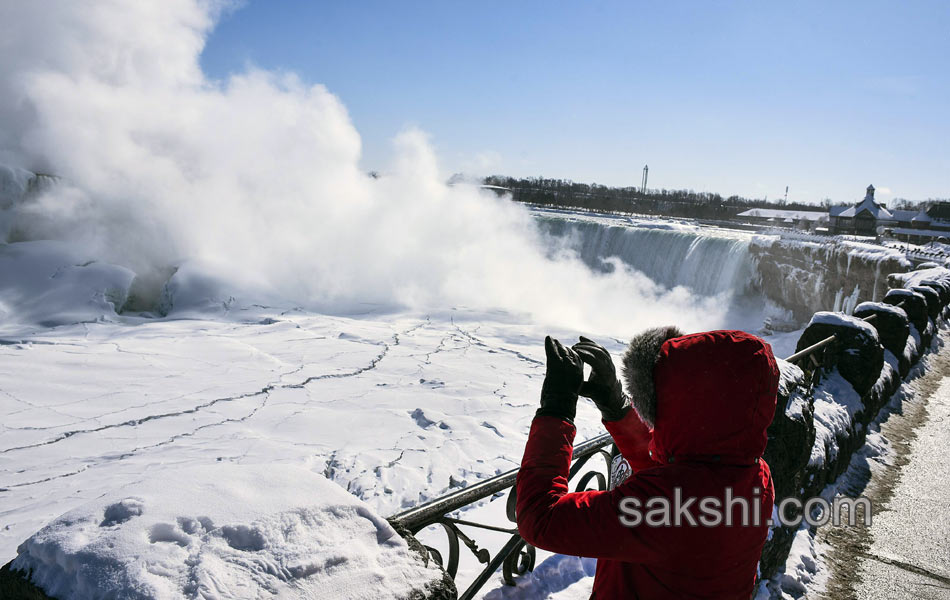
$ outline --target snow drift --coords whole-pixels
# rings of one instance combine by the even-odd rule
[[[112,314],[126,303],[135,274],[127,268],[96,261],[94,256],[72,245],[53,241],[34,241],[0,245],[0,322],[21,322],[34,323],[44,327],[95,320],[106,314]]]
[[[386,521],[337,485],[305,469],[283,465],[244,466],[221,464],[165,471],[119,489],[58,518],[22,544],[12,568],[33,573],[33,581],[52,596],[65,600],[80,600],[119,597],[128,599],[169,600],[187,597],[218,599],[277,597],[314,597],[348,599],[407,598],[411,592],[442,579],[442,572],[433,565],[427,566]]]

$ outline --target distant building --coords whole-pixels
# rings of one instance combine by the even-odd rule
[[[870,184],[866,191],[866,195],[862,201],[851,207],[833,207],[829,212],[829,217],[831,221],[831,228],[833,233],[843,233],[873,236],[877,236],[877,227],[897,224],[892,213],[874,200],[875,188]]]
[[[925,210],[915,211],[893,211],[902,214],[895,215],[897,224],[890,229],[891,235],[902,241],[915,244],[923,244],[933,241],[946,242],[950,235],[950,203],[944,202],[937,202]]]
[[[950,203],[944,202],[935,203],[926,210],[889,210],[875,201],[873,185],[869,185],[863,200],[852,206],[839,206],[831,207],[828,214],[832,233],[877,236],[879,228],[883,228],[896,238],[911,243],[924,243],[941,238],[950,238]]]
[[[926,212],[928,216],[935,220],[947,222],[950,222],[950,202],[936,202],[929,207]]]
[[[761,208],[753,208],[740,213],[736,216],[752,223],[790,227],[795,227],[806,230],[810,230],[827,223],[829,219],[828,214],[822,211],[769,209]]]

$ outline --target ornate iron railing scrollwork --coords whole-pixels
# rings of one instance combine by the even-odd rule
[[[447,563],[440,550],[427,545],[423,545],[431,558],[435,560],[447,573],[454,580],[457,574],[460,556],[459,532],[456,526],[450,522],[441,519],[435,523],[442,526],[446,534],[449,545],[449,554]],[[427,524],[417,528],[411,528],[409,532],[415,535],[431,524]]]
[[[518,468],[504,473],[391,516],[390,520],[398,522],[414,535],[432,525],[440,525],[448,543],[448,556],[443,556],[439,549],[424,545],[430,556],[441,565],[453,580],[457,578],[462,545],[466,547],[479,562],[486,565],[460,596],[460,600],[471,600],[498,569],[502,568],[503,579],[507,585],[514,585],[517,577],[532,571],[536,560],[536,549],[521,538],[516,527],[506,528],[449,516],[449,514],[485,498],[507,491],[506,514],[509,521],[516,524],[516,481]],[[608,489],[612,456],[607,446],[613,442],[609,434],[603,434],[574,446],[573,460],[568,479],[569,483],[588,466],[592,458],[598,455],[604,457],[605,473],[597,470],[583,472],[574,487],[576,492],[586,490],[592,481],[596,483],[595,489]],[[473,537],[462,531],[461,527],[511,534],[510,538],[494,555],[486,548],[480,547]]]
[[[534,569],[536,558],[536,549],[522,540],[508,555],[503,562],[503,579],[506,585],[512,586],[516,585],[515,578],[526,574]]]
[[[597,480],[598,486],[592,489],[599,490],[607,490],[609,483],[610,472],[612,461],[612,457],[611,453],[602,448],[595,452],[575,461],[570,470],[569,475],[569,481],[595,456],[601,456],[604,458],[606,467],[606,474],[598,471],[589,471],[582,476],[576,485],[574,491],[579,492],[588,490],[587,484],[593,479]]]

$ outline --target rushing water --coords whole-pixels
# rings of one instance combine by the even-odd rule
[[[603,271],[613,269],[612,265],[604,260],[614,256],[665,287],[685,286],[700,295],[711,296],[727,293],[743,294],[754,278],[754,265],[749,251],[750,237],[739,232],[726,232],[713,229],[612,219],[584,218],[563,218],[540,214],[539,219],[545,231],[571,246],[591,268]]]

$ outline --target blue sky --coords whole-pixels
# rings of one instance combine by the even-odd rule
[[[446,173],[540,175],[613,185],[639,185],[643,164],[650,165],[650,186],[776,198],[790,185],[789,199],[817,202],[827,197],[838,203],[858,201],[869,182],[878,187],[880,200],[950,196],[950,2],[493,2],[313,2],[285,0],[251,0],[224,18],[210,37],[201,61],[209,77],[222,78],[249,65],[296,72],[306,83],[323,83],[344,102],[363,140],[363,166],[368,170],[386,168],[392,137],[407,126],[417,126],[430,134]]]

